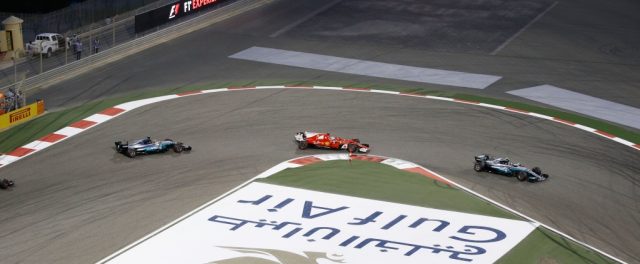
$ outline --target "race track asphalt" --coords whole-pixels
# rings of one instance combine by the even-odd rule
[[[637,208],[638,194],[632,194],[639,184],[634,176],[640,173],[639,152],[601,137],[560,124],[511,113],[452,103],[407,97],[353,92],[275,89],[271,90],[237,91],[187,97],[142,107],[20,161],[30,166],[15,166],[2,172],[6,177],[20,179],[14,191],[0,193],[1,224],[0,257],[9,263],[87,263],[101,259],[280,162],[296,156],[325,152],[320,150],[299,151],[292,140],[294,132],[303,130],[330,131],[336,135],[353,136],[371,144],[375,154],[395,157],[416,162],[545,223],[614,254],[632,254],[639,246],[640,230],[628,227],[638,226],[639,212],[628,208]],[[472,157],[480,151],[507,154],[511,159],[532,166],[540,165],[551,177],[548,182],[537,184],[522,183],[513,178],[473,172]],[[143,156],[131,159],[114,152],[113,141],[147,136],[172,138],[194,146],[192,153]],[[607,193],[604,200],[598,194]]]
[[[358,137],[372,145],[374,154],[409,160],[432,169],[470,188],[631,263],[640,262],[640,190],[640,154],[634,150],[598,136],[559,124],[521,115],[472,106],[397,96],[347,92],[304,90],[263,90],[259,91],[238,91],[182,98],[138,109],[2,169],[2,177],[17,179],[15,190],[0,193],[0,260],[4,263],[90,263],[101,259],[276,164],[290,158],[316,152],[296,150],[292,140],[293,133],[303,130],[327,131],[339,135]],[[255,11],[179,38],[40,91],[33,97],[46,98],[49,109],[57,109],[136,91],[235,81],[336,81],[408,86],[449,91],[461,91],[518,100],[504,91],[548,83],[639,108],[637,60],[633,49],[613,49],[631,52],[629,56],[599,52],[600,35],[613,47],[628,47],[637,42],[637,37],[615,37],[634,31],[634,27],[612,31],[608,29],[636,21],[623,14],[633,13],[633,3],[622,1],[609,5],[614,12],[597,8],[597,1],[563,1],[496,56],[471,52],[442,52],[368,42],[366,36],[358,41],[311,38],[292,31],[273,38],[268,36],[326,5],[326,1],[298,1],[282,0]],[[253,46],[260,46],[401,64],[504,76],[503,80],[483,91],[468,91],[463,88],[429,85],[235,60],[227,56]],[[472,172],[472,157],[481,152],[502,154],[530,166],[539,166],[552,177],[548,182],[537,184],[522,183],[510,178]],[[193,153],[146,156],[131,160],[112,151],[113,141],[148,136],[159,138],[169,137],[195,146]],[[587,16],[600,27],[580,23]],[[584,42],[591,35],[598,41]]]

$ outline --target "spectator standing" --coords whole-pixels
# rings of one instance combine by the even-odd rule
[[[79,60],[81,59],[81,56],[83,48],[82,42],[78,40],[76,43],[75,47],[76,59]]]
[[[77,40],[74,39],[76,38],[74,38],[71,43],[72,49],[73,49],[73,53],[77,58],[78,49],[78,45],[76,44],[78,44]]]
[[[16,109],[16,100],[15,96],[16,96],[14,91],[11,87],[5,94],[6,112],[8,112],[12,111]]]
[[[99,51],[100,46],[100,42],[99,42],[98,38],[95,38],[93,44],[94,54],[98,53]]]
[[[5,97],[3,93],[1,91],[0,93],[0,114],[3,114],[7,112],[6,110]]]
[[[25,106],[25,101],[24,94],[21,90],[16,93],[16,100],[17,108],[21,108]]]

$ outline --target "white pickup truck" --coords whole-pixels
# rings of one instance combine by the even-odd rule
[[[35,40],[30,42],[26,44],[26,51],[33,55],[43,54],[47,57],[51,57],[54,52],[60,51],[64,51],[65,49],[70,47],[70,43],[68,38],[66,38],[59,34],[55,33],[42,33],[37,35]]]

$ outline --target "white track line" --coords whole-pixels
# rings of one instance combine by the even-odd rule
[[[294,168],[304,166],[296,163],[294,161],[315,158],[319,161],[346,160],[350,158],[348,154],[317,154],[319,155],[302,156],[285,161],[271,168],[234,188],[233,189],[195,209],[170,223],[154,231],[133,243],[128,245],[105,258],[97,262],[97,264],[103,264],[132,249],[150,238],[159,234],[174,225],[216,202],[259,178],[266,178],[288,168]],[[408,161],[384,156],[372,155],[366,155],[366,157],[376,157],[382,160],[376,162],[391,166],[401,170],[406,170],[414,168],[420,168],[429,172],[445,180],[450,184],[497,206],[529,221],[537,227],[542,226],[574,242],[599,253],[621,263],[625,264],[627,263],[606,253],[594,247],[557,230],[500,203],[471,190],[436,173],[424,167]]]
[[[526,25],[508,39],[498,47],[492,52],[491,51],[490,55],[495,55],[505,47],[513,40],[517,37],[529,27],[538,20],[542,17],[554,7],[558,4],[558,0],[557,2],[552,3],[549,7],[537,16]]]

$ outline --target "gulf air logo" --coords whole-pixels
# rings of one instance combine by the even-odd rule
[[[245,255],[245,256],[228,259],[213,261],[206,264],[226,264],[249,263],[274,264],[314,264],[323,263],[332,264],[345,263],[342,256],[338,254],[334,254],[330,255],[323,252],[309,252],[305,251],[303,256],[296,253],[281,250],[271,249],[253,248],[231,247],[220,247],[225,248]],[[274,261],[275,258],[278,261]]]
[[[178,4],[180,3],[176,4],[172,6],[171,7],[170,11],[169,18],[170,19],[174,18],[179,12],[180,8],[180,4]]]

